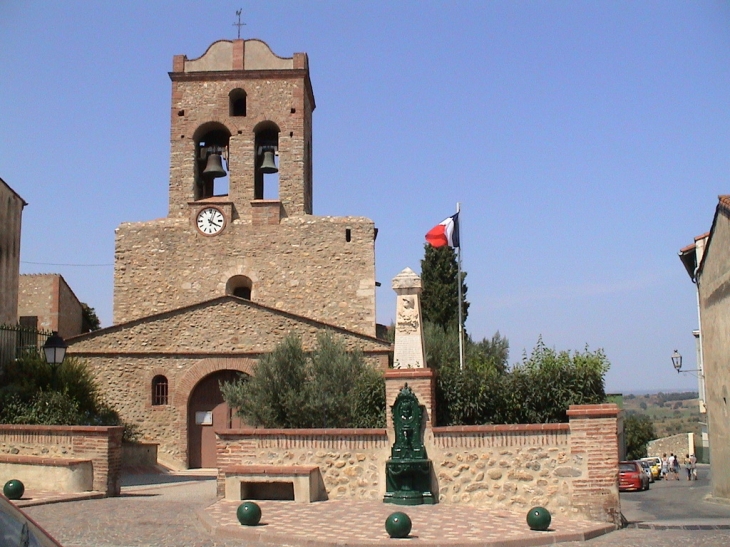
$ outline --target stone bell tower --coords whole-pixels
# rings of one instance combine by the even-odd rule
[[[308,59],[306,53],[295,53],[292,58],[278,58],[262,40],[215,41],[200,58],[190,60],[184,55],[175,55],[170,76],[172,81],[169,216],[188,216],[200,202],[216,203],[230,212],[232,219],[251,219],[252,209],[261,208],[283,217],[312,214],[312,115],[315,105],[309,74]],[[277,183],[278,178],[278,199],[279,203],[262,203]],[[228,179],[227,188],[220,188],[224,178]]]
[[[374,337],[375,333],[375,228],[372,220],[361,217],[318,217],[313,215],[312,116],[315,106],[306,53],[297,53],[288,58],[276,56],[265,42],[253,39],[214,42],[198,59],[179,54],[173,57],[170,150],[169,207],[167,217],[147,222],[124,223],[117,228],[114,297],[114,323],[126,322],[226,295],[230,295]]]

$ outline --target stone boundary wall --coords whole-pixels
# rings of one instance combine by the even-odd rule
[[[552,512],[569,518],[620,523],[620,505],[618,491],[618,436],[620,425],[619,409],[616,404],[571,406],[569,411],[570,423],[549,424],[462,426],[426,428],[424,442],[429,457],[433,463],[432,487],[440,502],[485,506],[497,509],[526,510],[535,505],[545,506]],[[218,495],[223,496],[223,479],[220,469],[232,465],[319,465],[329,499],[363,499],[382,500],[385,490],[385,463],[390,456],[391,443],[386,429],[330,429],[292,430],[242,429],[217,431]]]
[[[531,424],[523,425],[454,426],[433,428],[432,446],[426,446],[432,460],[439,489],[440,502],[491,506],[505,508],[520,508],[526,510],[535,505],[541,505],[556,513],[565,513],[569,509],[571,489],[570,484],[571,477],[583,475],[585,469],[570,456],[570,424]]]
[[[655,456],[662,457],[665,453],[668,457],[672,453],[680,456],[680,462],[683,462],[686,455],[695,453],[694,438],[694,433],[682,433],[649,441],[647,444],[647,456]]]
[[[274,465],[278,466],[311,465],[319,466],[329,499],[381,499],[385,489],[384,463],[390,455],[390,443],[385,429],[239,429],[217,431],[218,496],[223,497],[225,485],[221,468],[243,465]]]
[[[91,460],[93,468],[93,490],[103,492],[108,496],[120,495],[120,479],[123,426],[52,426],[0,424],[0,454],[7,454],[25,456],[41,456],[49,458],[58,458]]]

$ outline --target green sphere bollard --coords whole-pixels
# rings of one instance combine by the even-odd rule
[[[385,522],[385,529],[391,538],[405,538],[410,534],[412,527],[412,523],[410,517],[406,514],[402,512],[395,512],[388,516]]]
[[[527,515],[527,523],[530,529],[537,531],[547,531],[551,522],[551,514],[546,508],[538,506],[531,508]]]
[[[245,502],[240,505],[237,510],[237,517],[242,526],[255,526],[259,524],[262,515],[261,510],[258,504],[248,501],[250,502]]]
[[[21,499],[24,493],[25,489],[24,485],[21,481],[16,479],[13,479],[6,482],[4,486],[3,493],[8,499],[13,500],[17,500]]]

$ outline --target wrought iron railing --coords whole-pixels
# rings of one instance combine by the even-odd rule
[[[5,363],[13,361],[26,354],[39,352],[46,340],[52,333],[49,331],[44,331],[19,325],[0,325],[0,368]]]

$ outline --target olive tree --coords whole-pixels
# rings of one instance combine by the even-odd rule
[[[310,352],[304,351],[300,337],[290,334],[268,354],[263,356],[255,366],[251,377],[243,376],[235,381],[220,384],[224,399],[248,424],[273,428],[318,428],[383,427],[385,423],[385,383],[381,372],[370,366],[359,351],[348,351],[343,342],[330,333],[318,335],[316,347]]]

